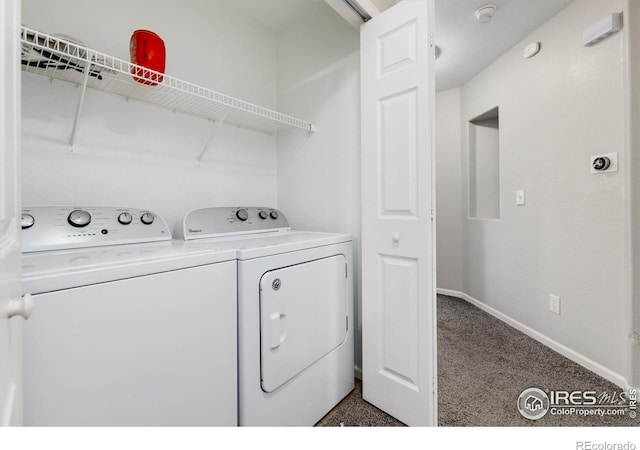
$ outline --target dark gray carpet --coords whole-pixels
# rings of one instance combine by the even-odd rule
[[[353,426],[376,427],[399,426],[405,425],[362,399],[361,381],[356,379],[355,387],[354,391],[350,394],[319,422],[316,426]]]
[[[517,398],[524,389],[534,386],[543,390],[591,390],[600,393],[621,393],[620,388],[461,299],[438,295],[438,390],[439,426],[639,426],[640,421],[624,417],[579,416],[575,415],[560,416],[548,414],[537,421],[528,420],[521,416],[516,407]],[[317,424],[321,426],[402,426],[402,423],[362,400],[360,383],[356,380],[356,389]]]

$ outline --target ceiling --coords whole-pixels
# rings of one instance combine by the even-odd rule
[[[436,90],[441,91],[462,85],[468,80],[551,18],[574,0],[435,0],[436,9],[435,14],[435,41],[437,46],[441,48],[441,54],[436,63]],[[489,3],[499,7],[490,22],[480,24],[475,18],[474,14],[477,8]]]
[[[328,7],[323,0],[227,0],[231,4],[267,27],[279,32],[291,25],[304,19],[322,8]]]
[[[462,85],[468,80],[568,5],[574,0],[435,0],[435,28],[436,44],[441,50],[441,54],[436,64],[436,90],[441,91]],[[322,8],[328,7],[323,0],[232,0],[230,3],[277,33],[294,23],[302,20]],[[491,21],[484,23],[478,23],[473,14],[477,8],[488,3],[495,4],[498,8]],[[394,4],[397,0],[371,0],[378,8],[383,9]]]

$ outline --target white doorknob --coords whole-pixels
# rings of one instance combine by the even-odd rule
[[[20,316],[27,320],[30,316],[32,312],[33,308],[33,300],[31,294],[25,294],[21,299],[15,300],[10,301],[8,307],[8,318],[11,318],[15,316]]]
[[[393,242],[398,243],[400,240],[400,234],[398,233],[394,233],[392,236],[392,238]]]

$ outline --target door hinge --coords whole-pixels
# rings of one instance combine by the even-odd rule
[[[433,32],[429,32],[428,34],[428,38],[429,46],[432,47],[434,46],[434,37]]]
[[[435,211],[433,207],[430,207],[430,217],[432,221],[435,219]]]

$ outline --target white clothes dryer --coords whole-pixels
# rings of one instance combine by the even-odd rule
[[[186,246],[172,240],[166,222],[151,211],[129,208],[61,207],[26,207],[22,209],[23,270],[23,291],[33,296],[34,311],[24,326],[24,424],[37,426],[237,426],[237,352],[236,251],[216,250],[210,247]]]
[[[187,213],[175,231],[176,238],[236,249],[238,265],[239,426],[310,426],[315,424],[354,388],[353,260],[351,235],[291,230],[285,217],[279,210],[268,208],[204,208]]]

